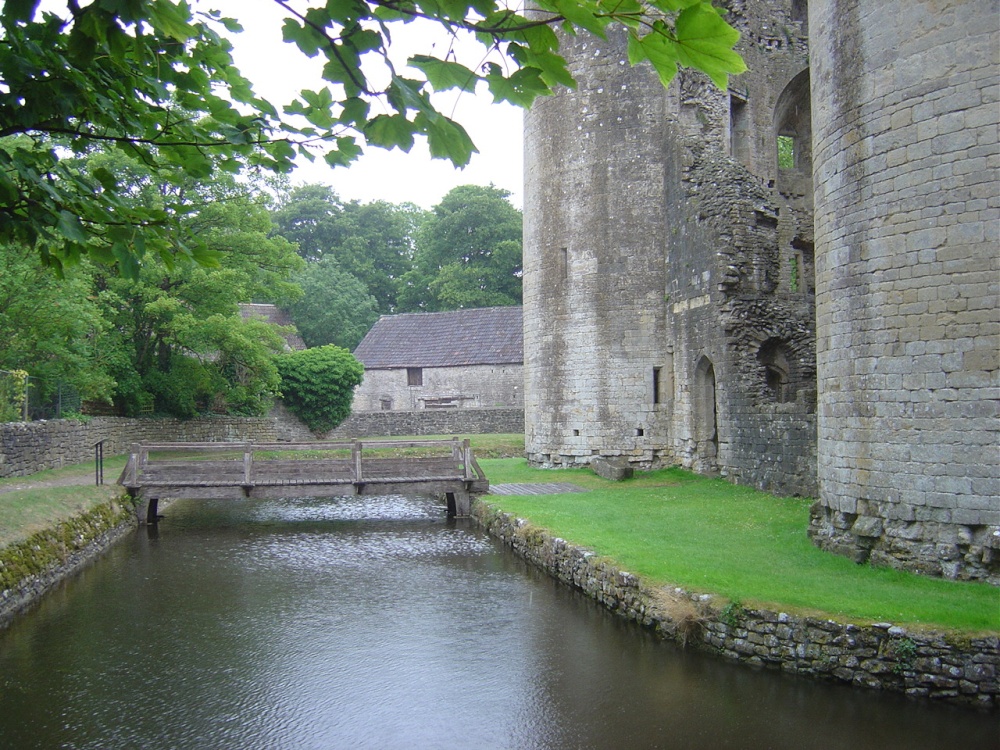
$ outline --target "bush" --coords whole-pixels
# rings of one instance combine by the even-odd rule
[[[363,380],[363,366],[345,349],[332,345],[328,345],[280,355],[276,360],[281,379],[282,399],[286,406],[314,432],[326,432],[337,426],[350,414],[353,397],[353,389]]]

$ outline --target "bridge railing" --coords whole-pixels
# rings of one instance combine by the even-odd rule
[[[320,441],[295,443],[218,442],[153,443],[133,444],[129,459],[118,481],[126,487],[140,487],[145,472],[157,466],[168,466],[172,463],[207,461],[230,454],[225,463],[225,474],[232,480],[235,468],[231,462],[242,461],[242,486],[252,486],[255,482],[255,466],[283,460],[318,460],[328,464],[339,462],[350,471],[350,481],[360,485],[370,478],[386,479],[376,469],[385,469],[385,462],[392,459],[403,469],[421,459],[450,458],[455,467],[455,473],[448,472],[448,477],[467,481],[486,480],[485,475],[474,456],[468,439],[453,439]],[[213,469],[221,466],[213,462]],[[369,453],[366,465],[366,449]]]

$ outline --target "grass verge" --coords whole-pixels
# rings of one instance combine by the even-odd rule
[[[112,484],[100,486],[63,486],[41,487],[14,491],[0,494],[0,548],[21,541],[62,521],[94,508],[121,494],[122,488]]]
[[[677,585],[693,591],[717,594],[745,604],[857,622],[887,621],[912,627],[980,632],[1000,630],[1000,590],[986,584],[944,581],[888,569],[858,565],[813,547],[806,534],[810,499],[779,498],[751,489],[673,469],[641,473],[630,481],[615,483],[599,478],[588,469],[572,469],[556,472],[530,469],[523,459],[483,460],[482,465],[491,483],[570,481],[592,490],[587,493],[534,496],[490,496],[490,503],[574,543],[591,549],[655,585]]]

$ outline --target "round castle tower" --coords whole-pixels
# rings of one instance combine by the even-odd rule
[[[998,225],[1000,217],[997,52],[1000,46],[997,0],[811,0],[809,9],[813,109],[818,360],[818,473],[821,502],[815,507],[811,535],[820,546],[865,560],[954,577],[1000,580],[1000,484],[998,443],[1000,332]]]
[[[652,71],[628,66],[623,35],[612,33],[607,41],[583,34],[563,46],[579,88],[537,101],[525,118],[524,311],[526,446],[530,461],[542,466],[585,464],[595,455],[628,455],[651,463],[666,445],[666,426],[660,421],[654,392],[654,370],[665,366],[663,215],[663,143],[668,97]]]

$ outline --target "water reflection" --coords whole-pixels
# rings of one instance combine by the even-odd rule
[[[991,717],[742,669],[660,643],[515,560],[466,524],[445,522],[442,509],[429,502],[396,498],[337,501],[191,502],[171,506],[156,536],[136,535],[0,636],[0,746],[14,748],[722,748],[979,748],[996,744],[996,725]]]

